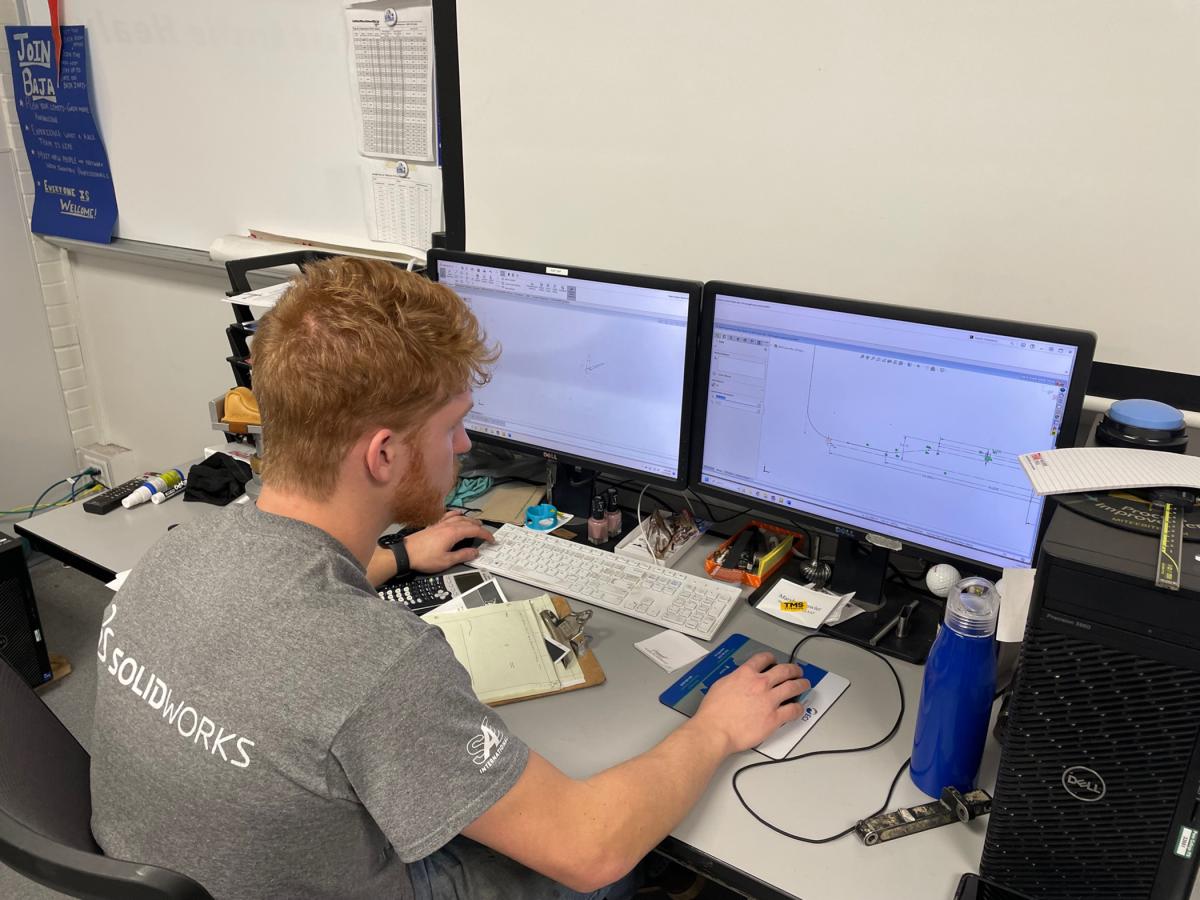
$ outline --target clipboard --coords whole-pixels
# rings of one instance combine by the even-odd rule
[[[493,702],[487,705],[494,707],[552,695],[565,693],[599,685],[606,681],[606,675],[590,646],[580,651],[578,643],[573,641],[576,651],[576,656],[585,678],[584,682],[572,685],[555,690]],[[572,611],[566,600],[558,595],[549,595],[560,620],[570,616]]]
[[[494,706],[570,691],[603,683],[607,677],[588,645],[590,640],[581,628],[592,612],[573,613],[564,598],[546,593],[526,601],[492,604],[466,610],[441,613],[434,611],[423,616],[428,623],[441,630],[459,662],[471,677],[473,691],[481,702]],[[557,657],[548,652],[552,647],[559,653]]]

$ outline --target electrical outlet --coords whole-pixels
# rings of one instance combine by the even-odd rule
[[[98,477],[105,485],[111,487],[118,483],[120,471],[129,467],[121,464],[127,463],[129,457],[122,458],[122,454],[132,454],[131,450],[120,445],[108,443],[93,443],[77,449],[77,460],[80,471],[92,465],[102,472]]]

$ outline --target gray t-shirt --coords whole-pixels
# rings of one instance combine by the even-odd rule
[[[94,836],[110,856],[163,866],[192,876],[217,898],[411,897],[406,865],[442,846],[507,792],[524,770],[529,751],[471,691],[470,680],[440,633],[404,608],[378,599],[349,550],[318,528],[245,505],[222,510],[171,531],[144,556],[105,612],[98,647],[98,684],[91,766]]]

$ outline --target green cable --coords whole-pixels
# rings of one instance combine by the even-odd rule
[[[44,510],[67,505],[91,495],[95,488],[103,488],[102,482],[94,482],[76,492],[74,498],[68,496],[40,505],[39,509]],[[27,516],[31,509],[30,505],[14,509],[6,510],[0,509],[0,517],[19,516]]]
[[[69,478],[63,478],[53,484],[42,492],[42,493],[34,503],[26,517],[27,518],[31,518],[38,508],[43,498],[54,488],[61,484],[69,482]]]
[[[25,514],[27,518],[31,518],[36,511],[41,507],[41,502],[49,492],[59,485],[70,482],[72,486],[70,497],[62,500],[73,499],[75,494],[74,481],[86,475],[92,478],[92,484],[97,483],[93,472],[93,467],[89,467],[84,470],[55,482],[43,491],[31,507],[8,511],[0,511],[0,515],[16,515]],[[48,504],[47,507],[61,503],[62,499],[52,504]]]

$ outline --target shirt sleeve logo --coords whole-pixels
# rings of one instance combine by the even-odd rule
[[[472,737],[467,746],[467,751],[473,763],[478,766],[481,774],[491,768],[499,759],[508,742],[508,735],[502,734],[489,723],[488,717],[484,716],[480,724],[480,733]]]

